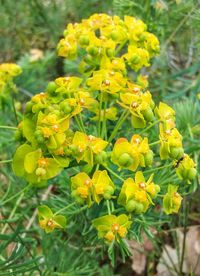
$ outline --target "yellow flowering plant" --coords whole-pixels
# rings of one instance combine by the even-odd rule
[[[66,206],[54,213],[49,206],[43,205],[38,207],[39,225],[48,233],[56,229],[64,229],[68,227],[65,217],[57,214],[62,212],[72,220],[74,215],[84,211],[84,223],[88,232],[92,233],[97,243],[105,242],[108,247],[109,256],[113,258],[114,247],[118,246],[124,259],[130,252],[127,240],[135,238],[139,230],[143,228],[148,231],[149,224],[145,224],[144,220],[150,218],[153,227],[159,210],[159,217],[166,219],[167,215],[178,212],[181,205],[181,194],[195,178],[197,173],[195,162],[188,155],[184,153],[182,137],[176,126],[175,117],[175,111],[165,103],[154,103],[153,96],[149,90],[147,76],[141,74],[141,69],[150,66],[151,59],[159,53],[159,41],[153,34],[148,32],[145,23],[135,18],[126,15],[123,19],[105,14],[95,14],[79,23],[69,24],[64,31],[64,36],[57,45],[58,55],[64,58],[77,61],[77,74],[73,76],[62,76],[50,82],[45,90],[35,95],[26,104],[24,116],[18,126],[16,138],[20,144],[13,157],[13,171],[17,176],[25,178],[31,187],[45,187],[51,179],[67,172],[70,177],[70,183],[66,183],[66,189],[70,189],[70,202],[66,202]],[[176,182],[167,181],[163,183],[159,179],[158,174],[168,169],[175,174]],[[76,210],[69,212],[72,204]]]

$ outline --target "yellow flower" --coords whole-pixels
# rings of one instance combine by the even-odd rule
[[[87,136],[85,133],[79,132],[77,131],[74,136],[73,138],[72,145],[76,147],[75,148],[74,154],[77,161],[83,160],[87,162],[88,164],[93,165],[94,154],[95,155],[100,154],[107,145],[109,143],[102,139],[91,135]]]
[[[107,215],[93,220],[92,222],[93,226],[97,229],[99,238],[102,238],[109,243],[113,242],[114,240],[118,242],[126,236],[132,222],[128,220],[128,217],[124,214],[122,214],[118,216],[118,217],[114,215]]]
[[[150,122],[154,119],[154,115],[152,109],[154,105],[152,98],[151,93],[148,91],[144,93],[140,93],[139,91],[135,93],[125,93],[121,93],[120,96],[122,103],[120,103],[121,106],[130,110],[131,116],[131,120],[134,127],[135,128],[142,128],[146,126],[146,122]],[[134,91],[140,89],[136,86],[135,88],[133,87]],[[129,90],[130,88],[131,87],[129,83]]]
[[[178,192],[177,193],[178,186],[169,185],[168,187],[168,191],[165,195],[163,199],[163,207],[166,214],[178,213],[179,209],[181,204],[182,198]]]
[[[128,64],[133,70],[137,72],[140,69],[144,66],[146,67],[150,66],[149,61],[150,58],[149,53],[146,49],[142,48],[138,48],[137,46],[133,45],[129,45],[128,48],[128,53],[124,54],[123,57],[127,60]]]
[[[120,72],[110,71],[104,70],[100,70],[98,71],[94,71],[94,72],[92,77],[88,79],[87,84],[90,88],[92,91],[98,90],[112,94],[114,94],[118,92],[125,86],[126,82],[126,80]]]
[[[197,174],[196,165],[194,161],[186,154],[184,154],[184,156],[182,160],[177,162],[177,164],[175,161],[176,171],[176,172],[179,178],[182,179],[187,180],[188,183],[192,183],[190,182],[195,178]]]
[[[170,129],[165,130],[163,124],[160,124],[160,143],[161,141],[160,150],[160,156],[162,160],[170,158],[170,157],[174,159],[179,159],[183,156],[184,150],[183,152],[182,141],[182,137],[178,130],[176,128]]]
[[[160,187],[152,182],[153,176],[152,174],[148,180],[149,181],[146,181],[141,171],[137,171],[135,175],[135,179],[134,181],[131,177],[126,180],[125,180],[121,189],[120,194],[118,198],[118,204],[123,205],[129,213],[135,211],[133,212],[139,213],[146,212],[150,204],[153,204],[152,199],[156,197],[157,193],[160,191]]]

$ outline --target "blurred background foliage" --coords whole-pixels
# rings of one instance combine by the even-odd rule
[[[130,15],[142,19],[147,25],[149,30],[158,36],[161,44],[161,51],[159,56],[154,59],[151,67],[142,71],[149,76],[150,89],[156,102],[162,100],[174,106],[177,116],[177,126],[183,135],[186,152],[192,155],[199,164],[200,112],[200,100],[196,97],[200,90],[200,0],[109,0],[105,1],[93,0],[82,1],[78,0],[22,0],[18,1],[8,0],[0,0],[0,47],[1,51],[0,62],[16,62],[22,67],[23,73],[15,80],[19,91],[14,95],[19,118],[22,114],[24,104],[33,94],[43,91],[50,80],[62,75],[75,72],[76,63],[71,61],[64,61],[56,55],[56,47],[66,25],[70,22],[78,22],[96,12],[104,12],[121,16]],[[17,197],[1,208],[0,235],[0,275],[58,275],[62,276],[85,275],[139,275],[131,270],[132,260],[128,261],[125,267],[120,259],[115,269],[111,267],[102,247],[96,249],[94,238],[88,229],[81,223],[81,216],[73,218],[67,231],[47,235],[38,228],[35,211],[36,206],[48,199],[48,203],[52,208],[65,206],[66,202],[70,201],[69,193],[66,189],[66,177],[69,177],[69,172],[65,172],[58,178],[54,179],[46,192],[38,190],[31,190],[21,197]],[[147,250],[146,265],[143,275],[155,275],[155,258],[157,263],[162,254],[162,249],[168,242],[179,251],[180,244],[177,240],[177,235],[169,229],[184,228],[200,224],[199,187],[197,179],[190,189],[196,193],[188,197],[179,216],[176,216],[160,230],[160,235],[155,239],[151,231],[147,230],[149,226],[153,226],[158,216],[146,218],[139,228],[135,230],[136,236],[139,240],[142,229],[154,245],[152,251]],[[1,202],[20,191],[26,184],[14,176],[10,164],[0,164],[0,192]],[[0,160],[11,159],[15,148],[14,138],[9,132],[1,131],[0,140]],[[0,114],[0,125],[16,125],[15,117],[11,110],[12,106],[8,105]],[[176,181],[168,170],[156,175],[158,181],[165,183],[169,181]],[[166,266],[170,271],[168,275],[177,275],[174,262],[165,259]],[[88,244],[84,243],[83,235],[87,236]],[[74,236],[73,240],[69,240],[70,235]],[[129,131],[125,125],[123,131]],[[151,138],[155,135],[152,129]],[[189,215],[186,218],[186,208]],[[166,227],[168,236],[164,231]],[[76,173],[72,169],[71,174]],[[179,267],[184,264],[178,263]]]

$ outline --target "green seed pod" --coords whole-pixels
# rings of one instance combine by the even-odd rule
[[[51,94],[52,92],[53,94],[58,87],[54,81],[50,81],[52,82],[49,82],[47,86],[46,91]]]
[[[95,155],[95,159],[94,157],[95,163],[100,164],[106,162],[107,158],[107,153],[104,151],[100,152],[99,154]]]
[[[123,153],[119,158],[118,161],[119,165],[123,167],[127,167],[131,166],[133,162],[133,158],[127,153]]]
[[[82,167],[82,171],[88,174],[92,171],[93,167],[91,165],[87,164]]]
[[[14,135],[15,142],[16,141],[20,141],[22,138],[22,131],[18,129],[17,129]]]
[[[93,45],[87,47],[87,51],[90,55],[94,57],[98,55],[98,51],[99,52],[97,47],[95,46],[91,46]]]
[[[182,157],[183,157],[184,152],[183,148],[181,148],[171,147],[170,150],[170,157],[174,159],[178,159],[177,160],[181,158]]]
[[[85,46],[89,45],[89,37],[86,35],[81,35],[79,38],[79,42],[81,46]]]
[[[142,204],[137,202],[135,211],[137,215],[138,214],[141,214],[143,212],[144,208]]]
[[[151,108],[152,107],[148,107],[143,114],[146,121],[151,122],[154,118],[154,114]]]
[[[110,56],[110,58],[114,56],[115,53],[113,49],[108,49],[110,48],[106,49],[106,53],[109,58]]]
[[[147,166],[147,167],[152,165],[153,162],[153,158],[154,154],[152,150],[149,150],[145,155],[144,153],[145,166]]]
[[[197,174],[197,170],[195,168],[191,168],[188,170],[188,174],[187,175],[189,180],[193,180],[196,176]]]
[[[38,176],[42,176],[46,175],[46,170],[43,168],[37,168],[36,171],[36,175]]]
[[[87,55],[84,59],[85,62],[89,64],[91,64],[93,61],[93,57],[91,55]]]
[[[126,211],[130,213],[134,211],[136,208],[137,202],[134,200],[129,200],[126,205],[125,207]]]
[[[144,42],[147,38],[146,34],[144,33],[143,33],[139,36],[139,40],[142,42]]]
[[[32,112],[33,102],[30,101],[26,103],[25,109],[25,113],[31,113]]]
[[[141,59],[140,56],[139,56],[135,54],[131,57],[130,62],[133,64],[138,64],[139,63]]]
[[[110,36],[112,39],[112,40],[116,41],[118,38],[118,32],[115,30],[113,30],[110,35]]]

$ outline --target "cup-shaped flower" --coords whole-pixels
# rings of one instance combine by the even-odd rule
[[[93,220],[92,222],[93,226],[97,229],[99,238],[103,238],[106,242],[110,243],[114,241],[119,242],[121,238],[122,239],[126,237],[129,228],[132,223],[125,214],[122,214],[118,216],[113,215],[109,215],[103,216]]]
[[[18,176],[22,176],[27,179],[30,183],[32,183],[36,185],[41,185],[47,181],[49,179],[54,177],[60,172],[61,168],[59,164],[55,159],[51,158],[47,158],[43,157],[41,149],[34,150],[31,146],[27,144],[23,144],[17,149],[15,154],[13,158],[13,165],[12,163],[14,173]]]
[[[130,144],[126,138],[119,138],[116,142],[114,146],[111,154],[111,158],[112,162],[121,168],[126,168],[130,170],[136,170],[140,162],[139,155],[138,151],[132,147],[131,142]]]
[[[131,114],[131,121],[134,128],[143,128],[145,127],[147,122],[151,122],[154,118],[154,114],[153,113],[152,108],[154,105],[150,92],[140,93],[139,94],[140,89],[139,88],[135,86],[133,89],[137,90],[139,92],[133,93],[134,92],[122,93],[120,94],[120,98],[122,102],[120,105],[125,108],[129,109],[129,110]],[[130,88],[130,83],[129,86]]]
[[[104,198],[105,199],[111,199],[113,195],[115,190],[115,186],[111,179],[110,178],[106,170],[101,171],[99,170],[95,172],[92,178],[93,188],[94,186],[93,193],[94,201],[98,203]]]
[[[168,185],[168,190],[163,199],[163,207],[166,214],[178,213],[181,203],[182,199],[181,195],[177,192],[178,188],[178,186],[170,185]]]
[[[158,119],[164,124],[164,128],[167,129],[171,129],[175,127],[175,112],[173,108],[172,108],[168,105],[162,102],[160,102],[158,107],[156,107],[154,111]]]
[[[72,195],[78,203],[85,203],[90,207],[93,201],[92,199],[93,189],[93,185],[92,180],[86,173],[82,172],[70,178],[72,179],[71,180],[71,183]]]
[[[195,178],[197,174],[196,165],[194,161],[186,154],[185,153],[183,159],[177,162],[177,164],[175,164],[176,168],[176,172],[179,178],[182,179],[187,180],[188,183],[192,183],[190,182]]]
[[[164,125],[162,124],[160,124],[160,156],[162,160],[170,158],[178,160],[179,159],[183,156],[184,151],[183,150],[182,141],[182,137],[177,128],[169,129],[165,129]]]
[[[51,232],[56,228],[64,229],[66,226],[66,219],[64,216],[60,215],[55,215],[49,207],[45,205],[42,205],[38,207],[38,212],[39,224],[41,228],[45,230],[46,233],[50,233]]]
[[[74,156],[78,162],[81,160],[83,160],[87,162],[88,164],[93,165],[94,155],[97,154],[101,153],[106,146],[109,143],[100,138],[90,135],[89,136],[84,133],[77,131],[74,136],[73,138],[72,145],[74,148],[73,152]]]
[[[152,181],[153,177],[153,173],[146,182],[142,172],[138,171],[135,175],[135,181],[131,178],[126,179],[124,182],[119,195],[118,200],[118,204],[119,204],[125,207],[128,212],[134,212],[138,214],[143,213],[141,212],[146,212],[150,204],[154,204],[153,203],[152,199],[156,197],[158,192],[160,191],[160,189],[159,185],[157,185]]]

